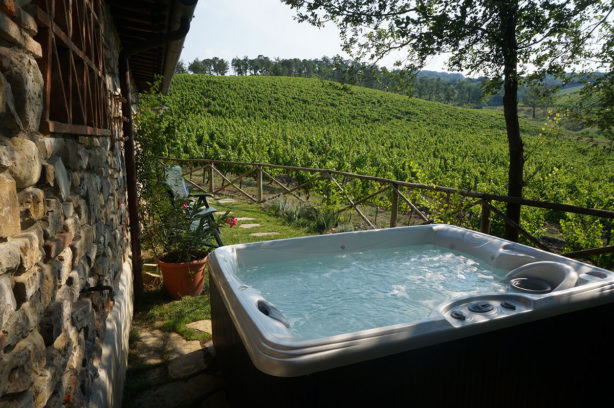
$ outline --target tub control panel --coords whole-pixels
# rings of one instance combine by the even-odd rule
[[[522,297],[504,296],[481,297],[459,300],[445,306],[441,312],[448,321],[455,327],[459,327],[493,320],[530,311],[533,309],[531,301]]]

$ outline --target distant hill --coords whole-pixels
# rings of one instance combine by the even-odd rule
[[[463,75],[459,73],[455,73],[435,71],[425,70],[421,70],[418,74],[419,77],[424,77],[441,78],[447,80],[455,80],[457,81],[466,79]]]
[[[508,155],[504,119],[501,112],[469,109],[412,98],[397,94],[311,78],[256,76],[228,77],[182,74],[174,77],[169,94],[164,100],[189,154],[217,159],[271,163],[335,169],[402,180],[443,185],[503,194],[506,190]],[[526,146],[526,197],[593,207],[614,209],[614,157],[602,148],[568,138],[558,137],[555,131],[543,130],[522,121],[521,130]]]

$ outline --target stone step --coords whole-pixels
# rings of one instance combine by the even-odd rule
[[[252,223],[254,224],[240,224],[239,227],[244,229],[248,229],[258,227],[261,225],[257,223]]]

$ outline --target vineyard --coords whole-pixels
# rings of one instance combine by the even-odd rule
[[[501,112],[465,109],[380,91],[306,78],[268,77],[222,77],[182,74],[174,77],[169,95],[165,97],[165,131],[172,129],[173,144],[169,144],[167,154],[177,157],[203,157],[209,159],[265,163],[331,169],[423,184],[432,184],[496,194],[506,194],[508,156],[504,120]],[[603,209],[614,210],[614,154],[605,147],[570,138],[557,128],[558,117],[540,127],[520,124],[525,147],[525,198]],[[539,237],[547,233],[554,234],[562,239],[569,250],[609,245],[614,233],[612,220],[523,207],[522,227]],[[431,213],[436,221],[451,222],[475,228],[479,219],[460,197],[445,198],[432,195],[412,195],[411,199],[420,207]],[[319,182],[312,185],[327,206],[341,205],[342,197],[330,183]],[[372,183],[355,182],[344,187],[349,193],[358,195],[378,191]],[[384,193],[374,198],[373,204],[385,208],[391,204]],[[301,183],[305,176],[297,173],[294,177]],[[498,233],[496,223],[492,233]]]

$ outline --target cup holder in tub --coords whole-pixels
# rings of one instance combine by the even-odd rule
[[[540,279],[529,277],[519,277],[510,280],[510,284],[516,289],[522,292],[529,293],[540,294],[544,293],[548,293],[552,291],[552,287],[546,282]]]
[[[533,262],[519,267],[507,273],[505,277],[516,290],[526,293],[539,294],[560,290],[567,289],[575,286],[578,279],[578,274],[568,265],[559,262],[543,261],[538,262]]]

